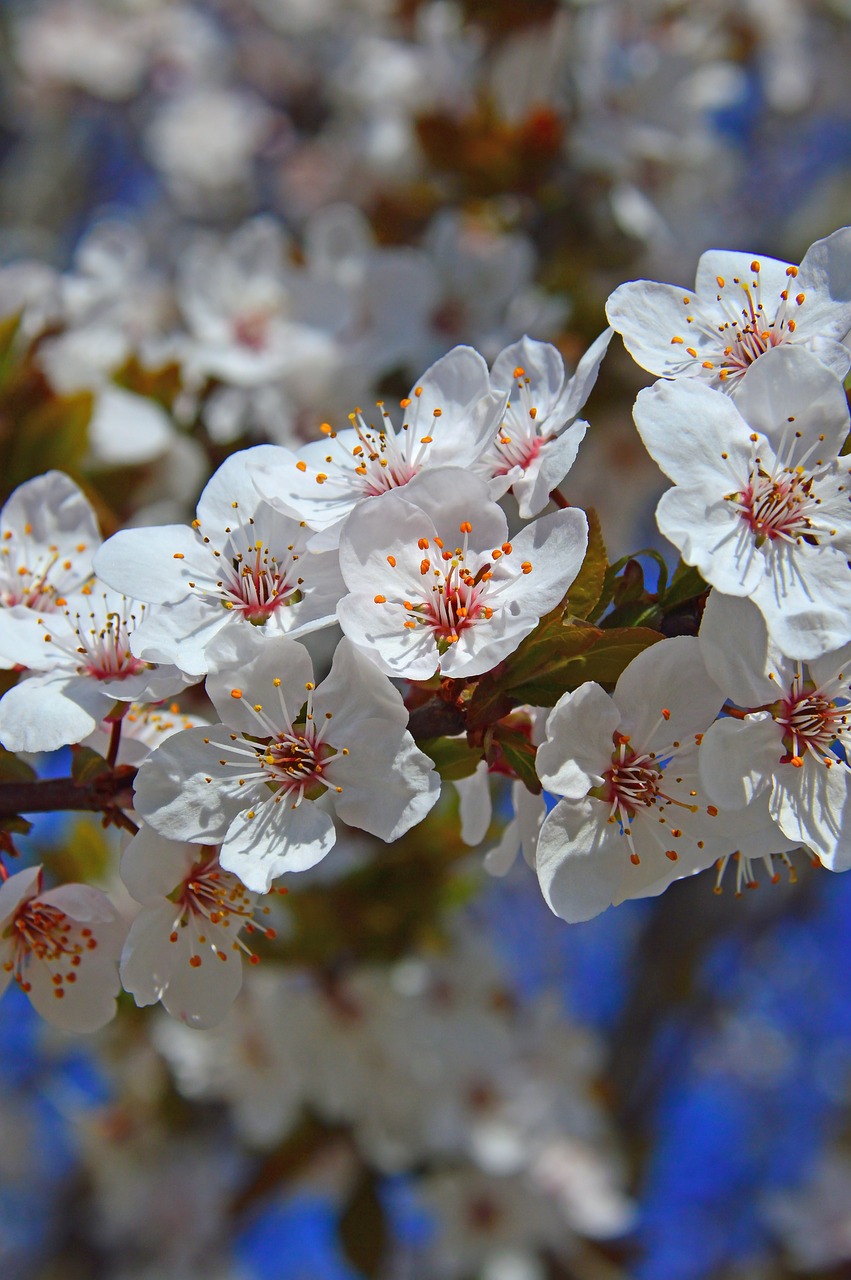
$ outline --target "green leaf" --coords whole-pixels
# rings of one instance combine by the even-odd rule
[[[600,520],[594,509],[588,509],[586,513],[589,524],[589,534],[588,547],[580,570],[567,595],[567,610],[574,618],[586,619],[592,616],[601,598],[608,564],[605,543],[603,539]]]
[[[170,412],[182,388],[181,366],[176,362],[170,362],[155,368],[149,368],[143,365],[134,353],[113,376],[113,381],[118,385],[133,393],[155,401]]]
[[[480,680],[468,707],[468,726],[473,729],[494,723],[515,707],[527,701],[542,706],[552,706],[566,689],[563,672],[573,659],[596,641],[601,634],[599,629],[583,622],[569,623],[564,620],[560,607],[542,618],[536,628],[506,660]],[[535,698],[525,696],[531,686],[535,691]]]
[[[470,747],[466,736],[459,737],[437,737],[419,740],[416,745],[434,761],[438,773],[443,780],[454,781],[469,776],[474,773],[478,764],[483,757],[483,752]]]
[[[536,748],[531,741],[528,734],[517,728],[504,724],[497,724],[494,728],[491,740],[496,750],[493,754],[497,760],[500,755],[532,794],[540,794],[543,789],[535,768]]]
[[[88,784],[100,777],[112,774],[112,769],[105,759],[90,748],[78,745],[72,748],[71,776],[76,784],[81,785]]]
[[[666,613],[682,604],[703,594],[707,589],[707,585],[696,568],[680,562],[669,587],[660,600],[661,609]]]
[[[576,688],[585,681],[596,681],[602,684],[615,684],[627,665],[641,652],[664,638],[658,631],[637,627],[628,627],[597,632],[597,637],[581,652],[559,664],[558,676],[563,692]],[[550,673],[516,688],[512,692],[522,701],[544,706],[555,704],[550,701],[541,701],[552,696]]]
[[[19,759],[15,754],[0,746],[0,781],[19,782],[29,782],[37,779],[37,773],[25,762]]]
[[[15,427],[14,448],[10,461],[8,482],[10,487],[50,469],[57,469],[72,473],[78,470],[88,447],[88,429],[93,407],[93,394],[87,390],[70,395],[46,399],[21,418]]]
[[[19,358],[16,348],[16,340],[20,327],[22,312],[0,319],[0,389],[4,388],[13,374]]]

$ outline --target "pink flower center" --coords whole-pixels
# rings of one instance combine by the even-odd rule
[[[839,706],[821,691],[815,689],[810,682],[804,682],[799,674],[795,679],[791,692],[780,704],[774,716],[782,730],[786,754],[781,761],[800,767],[808,753],[828,766],[839,763],[839,759],[831,752],[836,742],[845,740],[851,715],[851,707],[845,705]]]
[[[220,867],[217,856],[213,855],[207,861],[195,864],[172,898],[182,911],[170,935],[170,942],[177,943],[179,936],[178,930],[192,923],[202,946],[209,941],[203,931],[207,924],[226,930],[232,929],[232,949],[244,952],[251,963],[258,963],[258,958],[238,936],[241,929],[252,935],[256,930],[254,923],[254,898],[238,878]],[[189,960],[191,966],[200,967],[203,955],[193,947]],[[213,949],[217,957],[224,962],[229,956],[218,944]],[[275,938],[275,929],[267,928],[262,931],[269,940]]]
[[[32,958],[49,968],[56,998],[64,998],[66,985],[73,985],[77,980],[77,970],[86,951],[97,948],[97,942],[90,927],[81,928],[56,906],[34,898],[22,904],[13,920],[14,955],[4,966],[7,972],[13,972],[16,980],[24,992],[31,991],[31,984],[25,975]]]
[[[148,664],[134,656],[130,650],[127,619],[118,613],[111,612],[106,615],[104,624],[98,627],[93,614],[91,618],[94,626],[84,631],[78,624],[76,635],[79,642],[77,653],[84,659],[78,667],[78,673],[99,680],[116,680],[121,681],[148,669]]]
[[[335,748],[321,739],[312,723],[306,722],[302,731],[295,725],[291,731],[282,732],[258,749],[266,777],[267,782],[286,797],[293,796],[299,804],[304,796],[309,800],[318,799],[328,788],[329,784],[325,777],[326,762],[337,753]]]
[[[652,806],[661,792],[662,770],[650,755],[634,753],[623,735],[616,734],[615,739],[617,749],[612,758],[613,764],[603,775],[604,781],[602,787],[595,793],[611,805],[613,814],[626,826],[638,810]]]
[[[201,570],[197,577],[185,583],[194,595],[219,600],[226,610],[235,610],[253,625],[263,626],[279,608],[296,605],[302,601],[304,580],[295,567],[300,559],[302,546],[294,543],[274,551],[263,540],[256,537],[252,519],[245,525],[225,528],[226,538],[221,549],[217,548],[208,536],[201,534],[201,522],[196,520],[193,525],[213,558],[215,579]],[[179,552],[176,558],[184,559]]]
[[[244,312],[235,318],[232,328],[234,340],[240,346],[256,352],[262,351],[267,345],[271,312],[264,310]]]
[[[663,812],[673,806],[684,813],[697,813],[699,805],[674,798],[663,790],[663,768],[657,753],[638,753],[631,746],[629,736],[616,731],[613,736],[614,748],[611,766],[603,772],[603,782],[588,793],[607,804],[610,810],[608,822],[618,823],[631,851],[630,860],[635,865],[640,864],[640,857],[634,845],[631,824],[637,815],[652,809],[656,811],[653,821],[657,818],[675,842],[684,834],[680,828],[669,823]],[[671,861],[678,861],[677,850],[672,848],[665,851]],[[718,811],[710,805],[706,812],[715,815]],[[663,709],[662,720],[669,719],[670,713]],[[675,752],[681,744],[675,743],[671,745]]]
[[[7,529],[0,540],[0,606],[9,608],[19,605],[44,613],[55,612],[66,604],[63,594],[80,588],[85,576],[71,558],[60,559],[59,549],[54,545],[46,549],[29,543],[32,527],[26,524],[19,533]],[[75,549],[79,555],[87,551],[86,544],[81,543]]]
[[[377,429],[366,423],[360,412],[356,411],[348,417],[357,434],[358,442],[352,450],[356,474],[362,494],[367,497],[377,496],[394,488],[406,485],[421,469],[424,447],[432,442],[430,436],[422,436],[418,443],[410,434],[410,429],[404,426],[399,436],[391,429],[381,428]]]
[[[743,522],[755,538],[758,545],[779,540],[793,542],[805,537],[812,538],[813,523],[811,515],[818,502],[812,493],[814,481],[812,477],[794,470],[781,469],[774,476],[765,470],[757,458],[748,484],[744,490],[727,496],[726,500],[732,502]]]
[[[752,364],[765,352],[790,340],[796,331],[796,320],[788,313],[794,308],[798,308],[805,302],[805,293],[794,291],[798,268],[790,265],[786,272],[788,286],[780,292],[779,305],[771,298],[767,309],[762,297],[761,266],[757,259],[750,263],[751,276],[746,279],[734,277],[729,281],[721,276],[717,277],[718,292],[716,298],[724,318],[714,326],[723,344],[722,353],[718,362],[720,381],[738,381]],[[704,367],[711,369],[716,367],[713,362],[705,362]],[[732,298],[726,291],[732,286]]]
[[[493,475],[505,475],[516,467],[526,470],[538,456],[542,448],[552,437],[540,433],[536,425],[538,409],[533,402],[531,380],[522,367],[514,369],[516,389],[508,408],[507,416],[500,429],[496,441],[496,450],[499,460],[494,468]]]

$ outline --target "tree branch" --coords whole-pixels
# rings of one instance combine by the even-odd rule
[[[111,772],[105,772],[88,782],[78,784],[72,777],[27,781],[14,781],[0,782],[0,820],[24,814],[60,811],[64,810],[98,812],[132,808],[133,785],[137,771],[135,767],[122,766]]]

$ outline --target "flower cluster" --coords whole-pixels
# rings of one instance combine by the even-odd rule
[[[488,838],[491,778],[509,777],[516,816],[484,861],[490,871],[504,875],[521,845],[551,909],[568,921],[583,920],[624,899],[659,894],[675,879],[739,860],[738,886],[800,846],[835,871],[851,865],[843,815],[848,803],[847,726],[851,696],[851,472],[843,452],[851,423],[843,386],[851,231],[814,245],[800,266],[707,254],[691,307],[697,356],[662,360],[674,290],[638,282],[615,291],[608,309],[631,349],[665,376],[636,400],[635,421],[644,445],[673,483],[656,510],[660,530],[680,551],[700,633],[665,638],[669,596],[655,593],[655,627],[622,625],[623,580],[607,564],[600,534],[558,491],[588,426],[577,420],[612,336],[601,334],[569,379],[557,349],[524,336],[488,363],[472,347],[456,347],[425,371],[393,415],[382,401],[373,419],[358,407],[341,431],[326,422],[320,440],[297,450],[268,443],[230,455],[208,481],[192,523],[126,528],[102,543],[93,510],[70,479],[54,472],[20,486],[4,509],[0,651],[21,676],[0,701],[0,743],[9,753],[97,743],[93,806],[136,833],[121,866],[127,889],[142,906],[123,947],[121,981],[142,1005],[156,1000],[192,1026],[213,1026],[236,997],[258,901],[284,873],[307,872],[325,859],[348,827],[393,844],[427,818],[447,777],[461,794],[461,838],[474,847]],[[48,960],[75,946],[43,908],[26,908],[36,923],[10,924],[6,934]],[[164,719],[158,703],[204,680],[209,718]],[[751,310],[740,321],[728,314],[727,277]],[[721,318],[713,327],[704,287],[711,263]],[[796,305],[809,326],[788,319],[789,289],[804,280]],[[9,963],[25,990],[37,991],[20,956]],[[784,283],[781,305],[769,309],[768,280]],[[50,976],[60,996],[77,975]],[[125,718],[134,757],[121,753]],[[112,995],[115,972],[97,970]],[[726,346],[710,360],[714,332]],[[541,788],[558,800],[547,814]]]

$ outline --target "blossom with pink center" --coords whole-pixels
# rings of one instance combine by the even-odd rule
[[[69,477],[55,470],[19,485],[0,512],[0,667],[27,666],[44,645],[38,619],[48,617],[61,628],[63,610],[92,577],[92,559],[102,540],[96,518],[85,496]]]
[[[249,388],[265,385],[283,377],[308,373],[311,378],[335,368],[339,358],[336,337],[347,325],[351,307],[346,292],[335,283],[289,261],[290,246],[282,227],[270,217],[257,217],[243,224],[223,244],[201,236],[190,246],[182,261],[178,295],[190,332],[184,351],[185,370],[190,381],[212,377],[231,386]]]
[[[325,439],[305,446],[297,455],[283,449],[251,452],[259,465],[253,475],[259,490],[269,501],[297,514],[321,534],[311,544],[315,549],[337,546],[341,524],[358,503],[404,487],[422,471],[445,466],[473,467],[495,437],[507,400],[507,389],[492,390],[485,359],[470,347],[458,346],[431,366],[401,404],[405,416],[398,431],[383,403],[378,404],[377,421],[368,421],[359,408],[350,415],[351,428],[338,432],[324,424]]]
[[[122,984],[140,1007],[160,1001],[170,1014],[194,1027],[216,1026],[239,993],[242,983],[242,956],[256,963],[257,958],[240,934],[274,937],[274,930],[263,923],[255,924],[256,897],[235,875],[221,868],[215,847],[171,842],[144,826],[126,848],[121,865],[121,876],[134,898],[144,905],[130,929],[123,951],[120,971]],[[263,906],[260,913],[269,915],[269,906]]]
[[[661,497],[656,514],[661,531],[709,583],[725,594],[751,598],[763,615],[772,638],[785,654],[806,660],[844,644],[851,633],[851,494],[848,459],[838,455],[849,432],[849,414],[842,382],[806,350],[781,347],[757,362],[744,380],[735,402],[695,381],[659,382],[638,395],[634,418],[645,447],[676,486]]]
[[[608,319],[637,363],[652,373],[669,378],[699,378],[710,386],[738,395],[745,372],[777,346],[804,346],[840,377],[844,377],[851,363],[851,355],[842,342],[851,327],[851,228],[844,228],[810,246],[799,267],[770,258],[714,250],[701,255],[694,290],[648,281],[623,283],[610,297],[606,309]]]
[[[117,964],[125,931],[110,900],[100,891],[81,884],[67,884],[42,893],[41,867],[33,867],[11,876],[0,887],[0,995],[14,979],[43,1018],[65,1030],[83,1032],[94,1031],[113,1018],[119,985]]]
[[[682,637],[659,642],[633,660],[621,675],[612,697],[592,681],[563,696],[548,717],[545,740],[537,753],[537,770],[545,789],[562,797],[543,823],[535,862],[544,897],[554,912],[569,922],[586,920],[627,899],[660,894],[675,880],[709,867],[717,858],[744,846],[756,856],[777,848],[776,834],[764,805],[734,816],[719,811],[702,788],[697,769],[700,739],[723,705],[724,695],[708,675],[697,639]]]
[[[329,677],[315,688],[311,660],[305,648],[283,636],[266,638],[252,628],[220,634],[212,646],[216,673],[207,677],[207,691],[224,723],[180,732],[164,741],[140,768],[134,805],[154,830],[167,837],[202,844],[221,844],[220,863],[253,890],[266,893],[277,874],[307,869],[325,857],[337,839],[329,807],[343,820],[391,842],[423,818],[438,798],[439,782],[430,759],[417,749],[406,727],[408,716],[398,691],[348,640],[338,644]]]
[[[29,657],[29,672],[0,699],[0,742],[11,751],[46,751],[84,740],[112,713],[116,702],[157,701],[181,690],[188,678],[173,665],[157,665],[137,658],[131,650],[131,636],[144,616],[146,606],[96,585],[84,588],[75,607],[68,606],[58,619],[40,618],[42,647]]]
[[[708,668],[735,705],[734,713],[719,720],[705,735],[700,754],[700,773],[709,795],[732,810],[767,801],[769,813],[790,847],[803,843],[829,868],[838,871],[851,868],[851,833],[846,819],[851,798],[851,778],[848,761],[851,750],[851,644],[803,663],[785,657],[771,639],[759,611],[749,601],[711,593],[701,626],[700,640]]]
[[[335,552],[311,553],[305,549],[310,532],[300,520],[282,513],[260,498],[252,479],[252,467],[274,460],[280,451],[269,445],[228,457],[209,482],[200,497],[193,527],[178,525],[122,530],[106,543],[97,557],[98,572],[112,585],[133,590],[137,598],[167,607],[150,611],[133,640],[134,653],[149,661],[172,662],[188,673],[200,675],[208,670],[208,648],[219,632],[249,627],[270,637],[286,633],[296,637],[332,623],[337,602],[344,589]]]
[[[486,482],[458,468],[445,467],[422,473],[400,493],[390,493],[353,511],[341,535],[340,564],[349,593],[339,602],[338,619],[343,630],[387,675],[424,680],[439,672],[452,678],[482,674],[515,649],[543,615],[563,599],[582,562],[587,544],[587,519],[581,510],[560,511],[535,521],[509,542],[506,517],[490,496]]]
[[[502,423],[491,446],[476,469],[490,480],[492,493],[497,498],[510,487],[516,498],[523,518],[529,518],[544,509],[552,492],[570,471],[588,426],[577,417],[594,385],[613,332],[608,328],[584,354],[572,378],[566,379],[562,357],[554,346],[525,337],[502,351],[492,366],[491,383],[495,390],[512,388]]]

